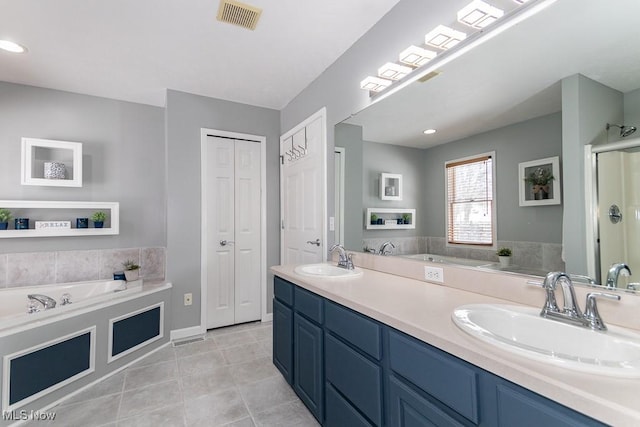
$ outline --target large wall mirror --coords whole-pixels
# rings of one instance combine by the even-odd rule
[[[344,160],[343,188],[335,190],[342,193],[344,216],[341,235],[344,246],[352,251],[378,250],[385,241],[393,242],[393,255],[421,257],[435,255],[455,258],[470,265],[497,266],[496,247],[507,246],[513,250],[511,272],[540,275],[553,270],[563,270],[578,275],[597,275],[586,265],[596,251],[566,235],[567,216],[585,225],[591,208],[584,205],[584,194],[578,203],[570,202],[577,186],[584,192],[584,157],[567,159],[567,144],[578,139],[581,146],[610,144],[624,139],[618,127],[607,128],[607,123],[640,127],[640,28],[634,20],[640,6],[636,0],[621,0],[614,5],[594,0],[561,0],[442,67],[437,76],[423,82],[418,81],[346,119],[335,127],[335,144]],[[445,162],[487,152],[494,152],[497,242],[490,248],[449,245],[445,236]],[[560,176],[555,177],[563,188],[561,204],[519,206],[519,164],[558,156],[560,160]],[[416,208],[416,228],[375,230],[365,228],[367,208]],[[403,200],[381,200],[380,195],[380,173],[403,174]],[[572,269],[564,261],[568,252],[581,261]],[[626,288],[627,282],[640,282],[640,266],[637,280],[622,278],[619,286]],[[598,129],[587,135],[585,125]],[[432,128],[438,131],[426,136],[423,131]],[[639,179],[638,173],[630,173],[628,179]],[[603,281],[601,276],[593,278],[599,283]],[[617,263],[630,261],[616,258]],[[575,108],[580,102],[587,106]]]

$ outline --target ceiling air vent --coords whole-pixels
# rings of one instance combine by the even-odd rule
[[[247,5],[234,0],[221,0],[217,18],[220,21],[229,23],[243,27],[248,29],[255,30],[259,18],[262,12],[262,9]]]

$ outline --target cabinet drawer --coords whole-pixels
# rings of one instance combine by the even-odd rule
[[[294,286],[293,284],[277,276],[274,276],[274,296],[282,302],[290,306],[294,305],[293,304],[293,300],[294,296],[293,292]]]
[[[452,418],[431,402],[425,399],[401,381],[391,375],[389,383],[389,398],[390,402],[389,415],[390,419],[389,424],[393,426],[405,427],[406,426],[439,426],[464,427],[464,425]]]
[[[296,286],[294,289],[295,310],[306,316],[308,318],[320,324],[323,324],[323,301],[321,297]]]
[[[535,427],[539,426],[552,427],[570,427],[605,426],[599,422],[521,387],[501,381],[496,387],[497,407],[497,426],[502,427],[516,426],[523,427]]]
[[[478,425],[479,420],[478,401],[478,382],[476,370],[459,360],[455,359],[451,356],[412,338],[394,331],[389,331],[390,365],[391,369],[446,405]]]
[[[325,332],[325,371],[327,380],[358,409],[376,425],[382,425],[382,373],[380,367],[356,351],[341,342],[336,338]]]
[[[381,328],[376,322],[337,304],[327,301],[325,304],[325,327],[377,360],[381,360],[382,355],[381,334]]]
[[[345,426],[354,427],[371,427],[372,425],[346,400],[332,387],[330,383],[326,383],[326,406],[325,427],[341,427]]]

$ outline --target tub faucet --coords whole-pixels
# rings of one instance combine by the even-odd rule
[[[617,288],[617,283],[619,275],[622,271],[626,271],[627,275],[631,275],[630,269],[628,265],[624,263],[615,263],[611,265],[611,266],[608,272],[607,277],[606,287],[611,288]]]
[[[383,243],[382,244],[378,250],[378,254],[381,255],[387,255],[392,253],[392,249],[395,249],[395,245],[390,241],[387,241]],[[391,246],[391,250],[388,250],[387,252],[387,247]]]
[[[31,301],[35,301],[39,302],[43,306],[45,310],[51,309],[56,307],[56,301],[52,298],[45,295],[39,294],[28,294],[27,296]]]
[[[329,250],[330,254],[335,250],[337,250],[339,254],[339,258],[337,266],[343,268],[350,270],[354,269],[352,258],[352,254],[347,254],[343,246],[338,244],[334,244]]]

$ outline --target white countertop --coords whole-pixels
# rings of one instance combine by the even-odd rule
[[[578,372],[546,364],[504,352],[469,336],[457,328],[451,319],[451,314],[456,307],[467,304],[484,303],[513,304],[514,302],[463,290],[362,268],[365,274],[357,278],[325,279],[302,276],[293,272],[294,266],[272,266],[271,271],[275,274],[321,296],[359,312],[408,334],[497,375],[598,420],[616,426],[640,426],[640,380],[635,379],[615,378]],[[488,280],[481,278],[474,276],[474,280]]]

